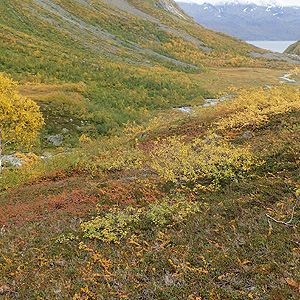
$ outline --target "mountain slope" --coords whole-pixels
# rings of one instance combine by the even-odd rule
[[[300,40],[298,40],[298,41],[288,47],[285,51],[286,54],[297,55],[299,56],[300,54]]]
[[[273,1],[218,1],[208,0],[200,4],[192,3],[178,2],[181,8],[194,18],[197,22],[210,29],[227,33],[238,38],[249,41],[258,40],[297,40],[300,35],[300,13],[299,2],[297,6],[282,6],[279,2]]]
[[[263,51],[231,37],[202,28],[179,9],[175,2],[162,0],[157,1],[117,0],[112,1],[58,0],[9,0],[0,2],[0,71],[10,74],[21,83],[48,84],[46,89],[34,87],[30,90],[28,86],[20,91],[38,101],[48,119],[44,134],[59,134],[64,127],[78,135],[86,133],[94,136],[116,131],[128,121],[143,122],[151,111],[182,105],[202,103],[204,97],[211,97],[211,93],[199,85],[199,75],[204,74],[207,66],[262,66],[267,62],[253,59],[248,55],[252,51]],[[72,119],[73,123],[65,121]],[[51,125],[55,121],[57,126]]]
[[[87,48],[105,57],[118,57],[125,58],[130,61],[129,57],[139,62],[150,56],[163,61],[175,56],[174,64],[185,65],[192,62],[188,57],[179,57],[175,47],[169,50],[165,46],[172,42],[182,43],[182,47],[192,53],[201,50],[205,52],[220,52],[245,55],[250,50],[249,46],[237,40],[203,29],[193,22],[179,10],[173,1],[171,6],[164,1],[155,2],[151,1],[142,2],[136,1],[129,3],[123,0],[111,1],[95,1],[91,4],[82,0],[69,1],[27,0],[21,3],[14,0],[10,0],[1,4],[1,10],[3,14],[1,18],[2,31],[4,35],[7,31],[17,30],[14,34],[27,34],[32,38],[38,38],[58,44],[70,40],[82,47]],[[201,64],[199,57],[195,64]],[[121,48],[123,53],[117,53]],[[7,26],[6,31],[3,29]]]
[[[211,88],[213,79],[208,78],[209,68],[232,67],[271,67],[286,66],[285,61],[277,62],[272,58],[263,58],[255,53],[263,54],[265,51],[222,33],[218,33],[204,28],[188,17],[177,5],[174,1],[158,0],[141,1],[137,0],[92,1],[78,0],[9,0],[0,2],[0,72],[6,72],[21,83],[20,92],[38,102],[46,118],[46,126],[43,131],[42,136],[62,134],[67,129],[63,146],[74,147],[82,134],[95,138],[100,135],[116,133],[128,122],[145,122],[154,111],[167,109],[178,106],[203,104],[204,98],[211,98],[217,90]]]

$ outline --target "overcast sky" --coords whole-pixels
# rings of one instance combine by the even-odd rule
[[[234,2],[243,4],[254,3],[258,5],[263,5],[267,6],[269,3],[269,5],[286,6],[299,6],[300,8],[300,0],[174,0],[177,2],[198,3],[196,4],[210,3],[214,5],[219,4],[223,4],[228,2],[230,3]]]

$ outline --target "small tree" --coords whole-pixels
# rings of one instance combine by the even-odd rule
[[[2,175],[2,171],[3,149],[9,144],[14,143],[17,145],[23,145],[28,146],[36,136],[39,129],[43,126],[44,122],[43,116],[39,109],[39,107],[34,101],[20,96],[16,89],[17,87],[14,81],[0,73],[0,179]]]

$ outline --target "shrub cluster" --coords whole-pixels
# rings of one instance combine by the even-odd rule
[[[196,202],[192,202],[182,199],[171,205],[169,199],[164,199],[162,201],[150,204],[148,208],[140,208],[129,206],[126,209],[122,210],[116,207],[110,209],[108,213],[100,215],[89,221],[81,223],[81,227],[85,235],[83,236],[93,239],[98,239],[104,242],[120,243],[121,240],[134,234],[138,234],[142,231],[148,230],[154,227],[161,231],[176,224],[176,223],[185,221],[187,217],[200,211],[201,204]]]
[[[241,179],[250,168],[258,163],[248,148],[238,148],[234,146],[228,141],[216,135],[212,135],[204,139],[198,137],[189,142],[185,142],[183,137],[170,137],[163,140],[157,141],[154,149],[151,154],[150,168],[162,178],[166,182],[170,181],[179,185],[192,185],[194,188],[203,190],[208,189],[212,190],[217,189],[224,183],[234,180]]]

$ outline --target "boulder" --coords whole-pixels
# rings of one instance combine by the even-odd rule
[[[63,135],[61,134],[56,134],[58,135],[54,135],[46,137],[45,138],[46,142],[55,146],[57,146],[57,147],[62,145],[63,141]]]
[[[2,162],[5,162],[11,164],[11,166],[16,168],[21,166],[25,161],[24,159],[20,158],[15,154],[10,154],[12,155],[4,155],[2,158]]]

